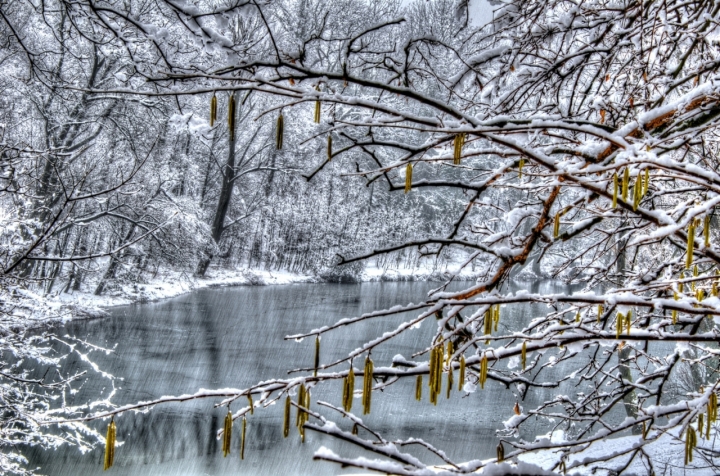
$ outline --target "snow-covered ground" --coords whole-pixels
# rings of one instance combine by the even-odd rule
[[[142,284],[128,284],[97,297],[90,292],[61,293],[47,297],[48,305],[52,307],[55,315],[59,315],[64,319],[90,317],[98,317],[104,314],[103,308],[131,304],[137,302],[149,302],[178,296],[203,288],[253,285],[271,285],[320,282],[320,278],[280,271],[272,271],[252,269],[229,270],[213,269],[206,278],[198,278],[186,273],[176,272],[163,272],[154,279]]]
[[[327,281],[335,281],[336,276],[318,276],[293,273],[285,271],[270,271],[263,269],[239,269],[235,270],[211,268],[205,278],[198,278],[188,273],[173,271],[163,271],[148,282],[140,284],[128,284],[105,292],[100,296],[94,296],[91,288],[69,293],[57,293],[50,296],[28,296],[33,299],[46,300],[51,311],[47,314],[61,317],[65,319],[91,317],[98,317],[104,314],[103,308],[130,304],[138,302],[149,302],[178,296],[198,289],[214,287],[257,285],[275,285],[301,283],[319,283]],[[448,279],[459,270],[459,266],[445,266],[440,270],[429,268],[406,268],[402,267],[385,269],[369,265],[359,275],[352,278],[362,282],[393,281],[442,281]],[[474,273],[468,268],[457,275],[455,279],[471,281],[477,279],[478,273]]]

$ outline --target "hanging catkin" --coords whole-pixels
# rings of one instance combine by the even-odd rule
[[[249,393],[247,396],[249,404],[250,412],[251,415],[255,414],[254,413],[254,404],[251,393],[250,395]]]
[[[527,344],[524,340],[522,345],[521,352],[521,361],[523,372],[526,368],[527,348]]]
[[[228,110],[228,125],[229,131],[230,141],[235,141],[235,98],[234,94],[231,94],[229,99]]]
[[[695,225],[693,220],[689,226],[688,233],[686,255],[686,269],[690,269],[692,264],[693,258],[694,245]]]
[[[317,373],[319,365],[320,359],[320,336],[318,335],[316,336],[315,347],[314,369],[314,376],[317,377]]]
[[[619,338],[622,332],[624,325],[624,316],[622,313],[618,312],[616,318],[616,339],[620,339]]]
[[[290,424],[291,412],[291,397],[288,395],[285,402],[284,416],[283,427],[283,435],[286,439],[289,435]]]
[[[230,449],[231,441],[233,420],[231,411],[229,409],[224,422],[223,444],[222,448],[224,458],[230,453]]]
[[[482,389],[484,389],[485,382],[487,377],[487,369],[488,363],[486,354],[483,354],[483,356],[481,360],[481,367],[479,377],[479,381]]]
[[[371,403],[373,380],[373,362],[368,354],[365,361],[364,374],[363,391],[362,398],[363,410],[363,414],[369,414],[371,411]]]
[[[714,393],[712,393],[709,398],[707,406],[708,418],[708,422],[713,423],[717,420],[717,395]]]
[[[623,202],[627,202],[628,191],[629,187],[629,181],[630,173],[629,168],[625,168],[623,173],[622,188],[621,193]]]
[[[493,322],[494,320],[494,331],[496,332],[498,331],[498,327],[500,320],[500,304],[497,304],[495,308],[494,317]]]
[[[501,441],[496,448],[497,458],[497,462],[500,463],[504,461],[504,447]]]
[[[627,335],[629,336],[631,332],[632,318],[632,310],[629,310],[625,318],[626,332]]]
[[[106,440],[105,452],[104,459],[104,470],[106,470],[113,466],[114,462],[114,456],[116,437],[116,425],[113,417],[107,429]]]
[[[246,427],[247,419],[243,417],[243,421],[241,435],[241,445],[240,454],[241,460],[244,460],[244,456],[246,440]]]
[[[458,165],[461,163],[462,153],[462,149],[464,145],[465,139],[465,133],[460,133],[455,135],[454,142],[454,165]]]
[[[685,466],[692,462],[693,458],[692,454],[693,450],[697,444],[697,438],[695,430],[689,425],[686,430],[685,460]]]
[[[710,244],[710,224],[711,220],[709,215],[707,215],[704,219],[704,227],[703,231],[704,241],[704,246],[709,248]]]
[[[332,149],[332,137],[329,133],[327,139],[327,161],[329,162],[331,161],[333,156]]]
[[[494,308],[492,305],[485,311],[484,322],[484,335],[490,335],[492,332],[492,328],[494,313]]]
[[[617,208],[618,188],[619,190],[617,173],[613,173],[613,189],[612,208]]]
[[[421,401],[422,399],[422,375],[418,375],[416,378],[415,397],[416,401]]]
[[[460,359],[459,375],[458,386],[458,391],[462,391],[464,386],[466,374],[466,361],[464,355],[462,355]]]
[[[557,212],[554,219],[553,232],[553,236],[554,238],[558,238],[559,234],[560,224],[560,212]]]
[[[303,412],[302,408],[304,404],[305,398],[306,389],[304,384],[299,387],[297,403],[298,407],[296,417],[296,427],[300,429],[304,423],[303,418]],[[300,431],[302,435],[302,430],[300,430]]]
[[[320,123],[321,115],[321,104],[320,100],[316,100],[315,104],[314,115],[314,122],[316,123]],[[319,85],[315,88],[319,93]]]
[[[284,120],[282,112],[278,117],[277,121],[276,130],[276,149],[280,150],[283,146],[284,126]]]
[[[454,383],[453,380],[454,379],[452,363],[451,362],[448,366],[448,372],[447,385],[446,398],[448,399],[450,398]]]
[[[210,104],[210,126],[213,127],[217,118],[217,98],[215,94],[213,93]]]
[[[412,179],[413,167],[411,163],[408,163],[406,167],[405,176],[405,186],[404,191],[406,194],[411,190],[412,184]]]
[[[522,179],[522,171],[524,166],[525,160],[524,158],[521,158],[519,162],[518,169],[518,179]]]
[[[352,407],[352,403],[354,390],[354,370],[351,365],[348,375],[344,380],[343,395],[343,408],[346,412],[350,412]]]
[[[642,193],[643,198],[647,193],[649,189],[650,175],[650,169],[646,167],[644,177],[644,183]]]
[[[598,305],[597,316],[597,322],[599,325],[601,317],[603,314],[604,310],[603,305]]]
[[[642,179],[640,173],[637,174],[633,190],[633,210],[637,210],[641,200],[642,196]]]
[[[698,415],[698,432],[700,436],[700,438],[704,438],[704,434],[703,430],[704,426],[704,416],[702,413]]]

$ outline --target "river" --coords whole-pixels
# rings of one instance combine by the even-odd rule
[[[402,282],[398,283],[308,284],[207,289],[164,301],[113,308],[107,318],[71,322],[56,331],[58,336],[69,335],[94,345],[113,349],[113,353],[91,352],[90,357],[101,369],[116,376],[114,403],[121,404],[192,392],[202,388],[242,388],[271,377],[285,377],[289,369],[313,365],[314,339],[284,341],[283,337],[332,323],[338,319],[420,300],[438,283]],[[212,408],[217,398],[191,402],[158,406],[146,414],[125,413],[117,418],[118,440],[124,443],[116,449],[116,464],[107,474],[160,476],[181,475],[327,475],[359,472],[312,459],[313,452],[322,445],[348,457],[363,454],[354,447],[309,431],[304,445],[294,431],[288,439],[282,437],[282,404],[258,410],[248,419],[245,461],[239,460],[239,425],[236,421],[232,453],[224,459],[215,436],[227,410]],[[471,394],[455,391],[448,401],[444,394],[436,407],[427,402],[427,388],[422,402],[414,401],[414,378],[373,395],[373,410],[364,420],[389,439],[413,436],[425,439],[458,461],[492,457],[497,443],[495,432],[512,413],[515,391],[491,382]],[[103,447],[84,454],[71,446],[52,451],[29,451],[30,467],[40,467],[40,473],[61,476],[98,475],[102,470]],[[362,322],[326,335],[322,341],[322,363],[339,357],[418,314],[414,313]],[[409,358],[414,351],[428,344],[436,325],[434,319],[372,353],[376,366],[387,365],[396,353]],[[82,403],[109,391],[111,381],[92,375],[76,395],[68,395],[69,403]],[[501,325],[513,326],[532,317],[532,306],[504,308]],[[315,388],[312,401],[325,400],[340,405],[341,381]],[[572,291],[558,284],[541,283],[529,290],[545,292]],[[533,402],[553,397],[555,388],[531,392]],[[65,359],[61,372],[67,373],[79,366],[76,358]],[[96,421],[90,424],[104,434],[107,422]],[[425,461],[441,463],[438,458],[425,454]],[[412,454],[423,455],[417,448],[407,448]],[[355,399],[354,410],[361,409],[360,401]]]

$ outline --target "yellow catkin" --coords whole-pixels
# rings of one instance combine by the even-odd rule
[[[429,398],[431,403],[436,403],[434,402],[435,394],[435,388],[436,378],[435,374],[437,366],[435,361],[437,356],[437,353],[435,348],[430,349],[429,362],[429,377],[428,381],[429,389]]]
[[[628,311],[628,312],[625,318],[626,330],[627,335],[630,335],[631,331],[632,319],[632,311]]]
[[[421,401],[422,399],[422,375],[418,375],[416,378],[415,397],[416,401]]]
[[[522,368],[523,372],[526,368],[527,358],[527,343],[524,341],[522,345],[521,352],[521,360]]]
[[[254,404],[251,393],[250,395],[249,393],[247,396],[249,404],[250,412],[251,415],[255,414],[254,413]]]
[[[718,283],[713,281],[711,290],[711,294],[713,297],[717,297],[718,295]]]
[[[210,126],[213,127],[217,118],[217,98],[215,94],[213,94],[210,104]]]
[[[446,398],[449,399],[454,385],[454,374],[452,365],[452,361],[448,366],[447,389],[446,394]]]
[[[553,232],[553,236],[554,238],[558,238],[559,234],[560,224],[560,214],[559,212],[555,215],[554,219]]]
[[[642,179],[640,173],[637,174],[633,190],[633,210],[637,210],[638,207],[642,198]]]
[[[597,323],[599,324],[604,311],[604,308],[602,304],[600,305],[598,305],[597,314]]]
[[[447,365],[451,365],[452,359],[452,357],[454,353],[454,346],[452,341],[448,339],[447,348],[447,352],[446,361]]]
[[[434,355],[432,359],[433,370],[432,375],[432,382],[430,382],[430,402],[437,406],[438,401],[438,396],[440,395],[442,388],[442,379],[443,357],[443,347],[440,345],[435,347],[432,351]]]
[[[644,183],[642,193],[643,198],[646,194],[647,194],[649,189],[650,175],[650,169],[646,167],[644,177]]]
[[[619,338],[622,332],[624,321],[624,316],[622,313],[618,312],[616,318],[616,339],[620,339]]]
[[[305,399],[306,388],[304,384],[299,387],[297,403],[298,407],[296,417],[296,427],[301,428],[303,421],[303,410],[300,408],[303,406]]]
[[[314,122],[316,123],[320,123],[321,115],[321,104],[320,100],[316,100],[315,104],[314,115]],[[319,91],[319,86],[316,86],[316,91]]]
[[[247,419],[243,417],[243,421],[241,435],[241,443],[240,456],[241,460],[244,460],[245,447],[246,441],[246,427]]]
[[[363,392],[362,396],[363,410],[363,414],[369,414],[371,411],[371,405],[373,374],[373,362],[368,355],[365,360],[364,377]]]
[[[276,147],[279,151],[283,146],[284,130],[284,119],[282,113],[278,116],[276,128]]]
[[[622,186],[621,194],[623,202],[627,202],[628,191],[629,187],[629,181],[630,173],[629,168],[625,168],[623,173]]]
[[[412,179],[413,167],[411,163],[408,163],[406,167],[405,176],[405,186],[404,191],[406,194],[411,190],[412,186]]]
[[[283,427],[283,435],[286,439],[289,435],[290,424],[291,412],[291,397],[288,395],[285,402],[284,416]]]
[[[691,427],[689,425],[686,431],[685,459],[685,466],[692,462],[693,458],[693,451],[697,443],[697,438],[695,430]]]
[[[704,246],[709,248],[710,244],[710,217],[709,215],[704,218],[704,227],[703,231],[704,241]]]
[[[691,223],[688,230],[687,246],[686,253],[686,269],[690,269],[692,264],[693,259],[694,243],[695,227],[694,223]]]
[[[504,447],[501,441],[496,448],[497,459],[497,463],[500,463],[504,461]]]
[[[581,316],[579,310],[576,314],[575,318],[575,322],[578,323],[581,321]]]
[[[314,369],[314,376],[317,377],[317,375],[320,359],[320,335],[316,336],[315,347]]]
[[[343,408],[346,412],[350,412],[352,408],[354,389],[354,370],[351,365],[348,375],[344,380],[343,393]]]
[[[698,415],[698,432],[701,438],[704,438],[704,434],[703,430],[704,426],[704,416],[702,413]]]
[[[327,161],[329,162],[331,161],[333,156],[332,149],[332,136],[329,134],[327,138]]]
[[[222,449],[224,458],[230,453],[233,421],[232,414],[229,409],[224,422],[223,444]]]
[[[487,373],[487,368],[488,364],[487,357],[484,353],[483,356],[481,360],[481,367],[479,377],[479,382],[481,386],[482,389],[484,389],[485,381],[486,383]]]
[[[459,373],[458,388],[459,391],[462,391],[464,386],[466,375],[466,361],[464,355],[462,355],[460,359]]]
[[[104,470],[106,470],[113,466],[114,462],[114,457],[116,437],[116,425],[113,418],[107,428],[106,441],[104,460]]]
[[[709,398],[708,403],[708,422],[714,423],[717,419],[717,395],[714,393],[712,393]]]
[[[497,332],[500,319],[500,304],[499,304],[495,306],[494,320],[493,318],[494,324],[494,331]]]
[[[671,315],[672,319],[672,323],[674,326],[677,322],[677,310],[672,310]],[[680,298],[679,297],[677,292],[673,292],[675,302],[676,301]]]
[[[484,335],[489,335],[492,331],[492,327],[494,312],[493,306],[491,306],[486,310],[484,320]]]
[[[525,163],[525,159],[523,158],[521,158],[519,162],[518,169],[518,178],[521,179],[522,179],[522,171]]]
[[[454,142],[454,165],[458,165],[461,163],[462,153],[462,149],[464,145],[465,139],[465,133],[460,133],[455,135]]]
[[[442,346],[437,346],[436,351],[437,355],[435,361],[436,367],[435,376],[436,380],[435,385],[435,392],[434,401],[436,405],[438,397],[441,393],[442,387],[442,379],[444,356],[444,350]]]
[[[617,173],[613,173],[613,190],[612,205],[612,209],[617,208],[618,190],[619,189],[618,182],[618,178]]]
[[[234,94],[231,94],[229,99],[228,108],[228,125],[230,141],[235,141],[235,98]]]

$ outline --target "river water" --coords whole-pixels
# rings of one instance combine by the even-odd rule
[[[410,302],[420,302],[437,283],[403,282],[399,283],[309,284],[208,289],[160,302],[113,308],[107,318],[71,322],[56,331],[58,336],[69,335],[97,346],[114,349],[109,355],[95,350],[89,356],[101,369],[116,376],[114,402],[120,404],[194,392],[202,388],[244,388],[265,379],[287,376],[288,370],[313,364],[314,339],[284,341],[283,337],[332,323],[339,319]],[[119,445],[112,474],[160,476],[181,475],[328,475],[360,472],[311,459],[314,451],[323,445],[345,456],[363,455],[359,449],[309,431],[304,445],[294,430],[286,440],[282,435],[283,404],[257,410],[248,419],[245,461],[239,460],[239,419],[236,423],[231,454],[224,459],[216,435],[227,409],[213,409],[219,398],[162,405],[142,414],[126,413],[117,418]],[[512,413],[516,391],[489,381],[485,389],[469,394],[455,390],[448,401],[443,393],[437,407],[428,403],[426,387],[423,402],[414,401],[414,378],[373,394],[372,414],[363,419],[388,439],[414,436],[427,440],[457,461],[493,457],[497,443],[495,432]],[[64,447],[54,451],[30,451],[30,467],[40,467],[41,474],[77,476],[94,475],[102,471],[103,448],[99,447],[83,455],[76,448]],[[418,314],[413,313],[366,321],[326,335],[322,341],[321,362],[336,359]],[[428,345],[437,323],[432,319],[372,354],[376,366],[387,365],[395,354],[410,358],[413,352]],[[109,392],[111,381],[92,375],[76,395],[67,395],[69,403],[79,404]],[[533,306],[513,307],[503,308],[502,326],[511,327],[534,317]],[[311,398],[341,405],[341,381],[315,388]],[[534,292],[572,292],[570,288],[551,283],[540,283],[527,290]],[[533,390],[523,406],[551,398],[557,389]],[[80,366],[77,358],[67,358],[61,371],[67,373]],[[412,447],[406,449],[427,461],[441,463],[439,459]],[[103,434],[108,422],[99,420],[90,424]],[[354,410],[361,409],[360,401],[355,399]],[[360,387],[363,378],[357,378],[356,389]]]

